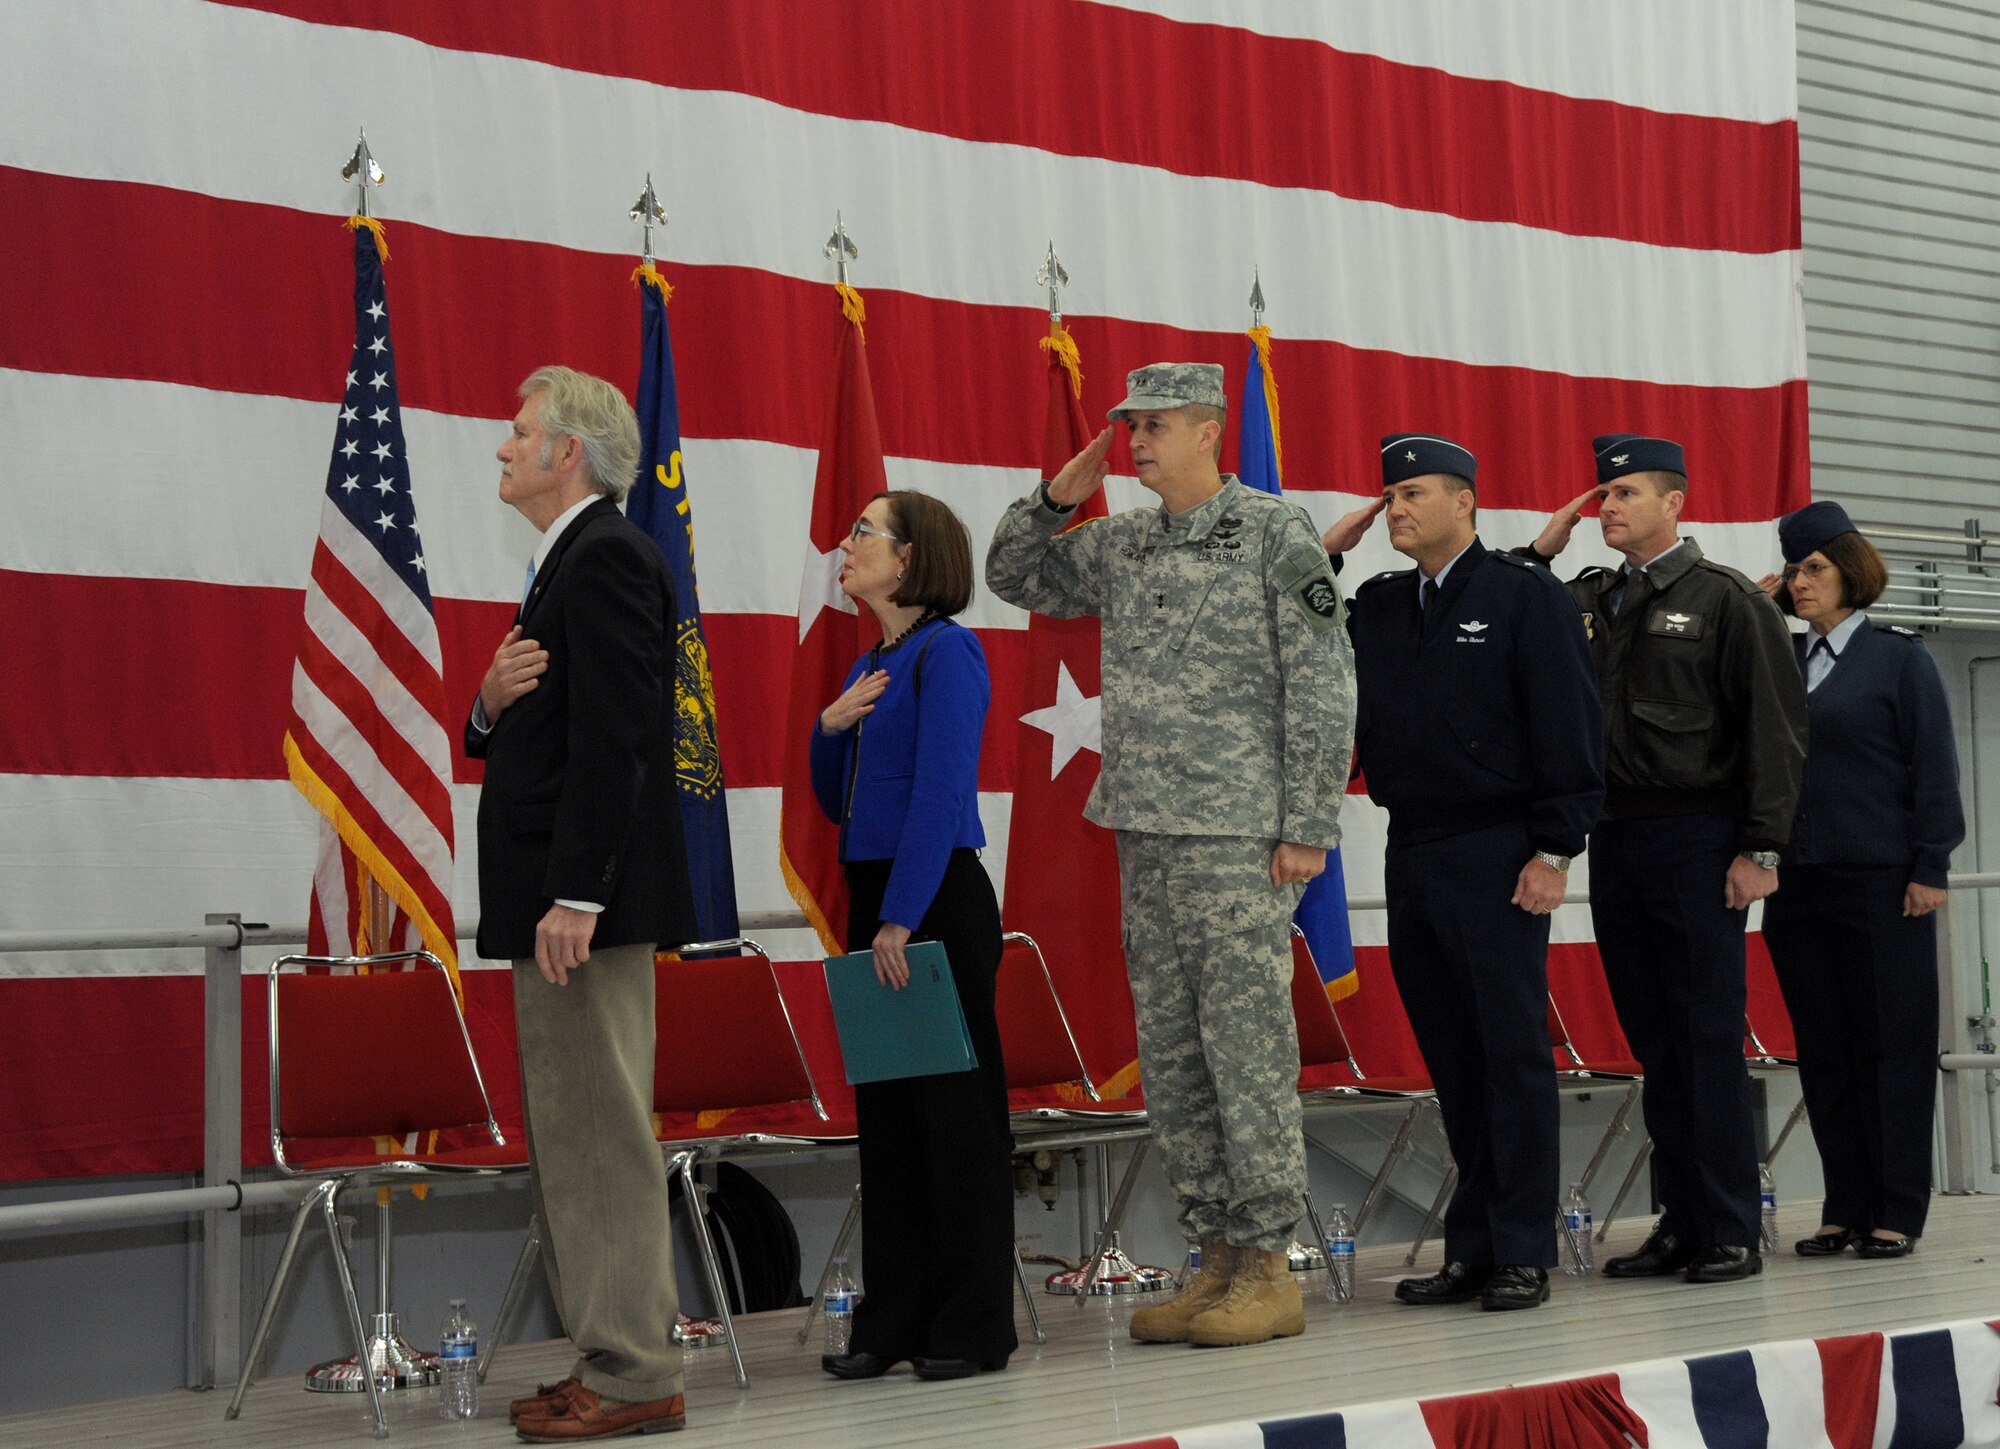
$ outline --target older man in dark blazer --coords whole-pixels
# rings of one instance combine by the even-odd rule
[[[651,1129],[656,947],[690,940],[695,929],[672,761],[675,606],[671,580],[656,544],[618,511],[638,469],[639,435],[631,408],[611,384],[561,367],[542,368],[521,386],[522,405],[500,450],[500,495],[541,531],[517,620],[494,655],[466,729],[467,753],[487,761],[478,821],[482,956],[511,959],[535,1199],[555,1306],[581,1355],[570,1377],[510,1406],[522,1439],[561,1442],[683,1427],[682,1363],[671,1335],[677,1310],[664,1164]]]

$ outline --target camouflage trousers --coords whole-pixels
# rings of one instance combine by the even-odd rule
[[[1117,833],[1123,914],[1123,941],[1135,1009],[1139,1053],[1153,1138],[1165,1162],[1184,1234],[1191,1243],[1221,1236],[1234,1246],[1280,1251],[1290,1244],[1306,1183],[1296,1028],[1290,997],[1292,962],[1288,925],[1302,888],[1273,888],[1268,875],[1274,841],[1238,837],[1175,836],[1123,831]]]

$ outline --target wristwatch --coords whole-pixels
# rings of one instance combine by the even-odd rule
[[[1536,851],[1534,858],[1560,873],[1567,873],[1571,865],[1572,857],[1544,851]]]
[[[1043,480],[1040,485],[1039,492],[1040,503],[1051,511],[1061,514],[1067,514],[1074,511],[1077,505],[1073,504],[1065,505],[1054,502],[1050,495],[1050,480]]]
[[[1780,862],[1780,852],[1765,850],[1746,850],[1738,853],[1744,858],[1760,868],[1770,870],[1776,869]]]

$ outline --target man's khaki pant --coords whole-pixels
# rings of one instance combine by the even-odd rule
[[[573,1371],[584,1386],[610,1399],[641,1402],[683,1392],[682,1353],[671,1337],[677,1310],[667,1177],[651,1124],[655,1039],[654,947],[645,944],[596,949],[562,988],[544,981],[533,959],[513,961],[516,1013],[534,1203],[542,1225],[543,1257],[558,1315],[581,1355]]]

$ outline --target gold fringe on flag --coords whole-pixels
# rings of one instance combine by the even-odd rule
[[[356,214],[350,216],[344,225],[351,231],[366,227],[373,235],[380,258],[384,261],[388,260],[390,255],[386,239],[385,229],[379,220],[372,217]]]
[[[1278,391],[1271,356],[1272,345],[1270,329],[1265,326],[1255,326],[1247,330],[1247,335],[1253,342],[1259,359],[1275,457],[1281,480],[1283,473]]]
[[[1071,334],[1059,323],[1052,326],[1050,334],[1040,340],[1040,347],[1059,361],[1069,375],[1075,395],[1081,399],[1083,377],[1080,366],[1080,352]]]
[[[650,285],[659,291],[663,304],[670,303],[673,290],[651,262],[645,262],[633,271],[630,279],[633,285]]]
[[[843,313],[847,320],[855,326],[861,339],[865,344],[865,305],[861,294],[845,282],[838,282],[834,285],[841,300]]]

